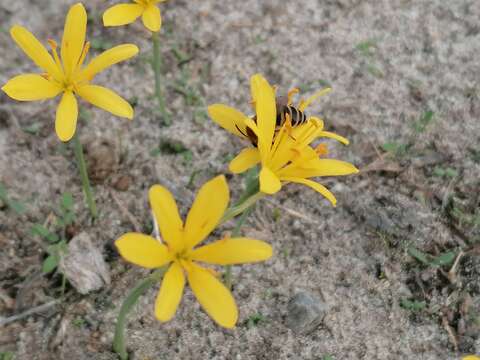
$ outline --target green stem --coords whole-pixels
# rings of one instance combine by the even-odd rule
[[[237,237],[241,234],[240,233],[241,228],[249,215],[253,209],[254,205],[253,203],[252,205],[245,210],[242,214],[238,220],[232,233],[232,238]],[[231,290],[232,286],[232,267],[231,265],[227,265],[225,270],[224,277],[225,286],[230,290]]]
[[[256,203],[257,201],[266,196],[267,195],[261,192],[257,192],[257,193],[249,197],[241,203],[228,209],[227,210],[224,215],[220,221],[220,224],[226,222],[243,213]]]
[[[77,130],[73,138],[74,147],[74,151],[82,183],[83,190],[85,194],[87,204],[93,219],[97,218],[97,209],[89,179],[85,160],[84,155],[83,147],[80,141]]]
[[[155,78],[155,95],[157,98],[159,110],[165,124],[170,126],[171,122],[170,116],[166,110],[165,101],[162,92],[161,84],[162,78],[162,61],[161,57],[160,48],[159,36],[157,32],[152,32],[153,50],[153,58],[152,67],[154,72]]]
[[[162,278],[167,269],[166,266],[156,270],[134,288],[128,295],[122,304],[116,323],[113,344],[114,351],[118,354],[121,360],[128,360],[128,355],[126,347],[124,334],[127,321],[127,316],[140,297],[142,295],[152,286]]]

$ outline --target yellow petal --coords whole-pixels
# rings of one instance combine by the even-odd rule
[[[128,59],[136,55],[139,50],[137,46],[132,44],[124,44],[112,48],[103,52],[103,53],[96,57],[88,64],[84,70],[85,75],[89,81],[98,73],[115,64]]]
[[[175,314],[182,297],[185,281],[185,277],[183,273],[183,269],[175,261],[169,268],[162,281],[161,287],[155,303],[155,315],[158,320],[164,322],[169,321]]]
[[[160,30],[161,26],[161,16],[160,11],[158,7],[154,5],[149,5],[145,10],[142,15],[142,20],[145,27],[149,30],[153,32],[157,32]]]
[[[188,267],[188,278],[189,284],[194,294],[204,310],[211,318],[221,326],[228,328],[233,328],[237,322],[238,316],[238,310],[234,298],[228,289],[215,277],[211,273],[211,272],[195,264],[191,263],[191,266]]]
[[[341,136],[334,133],[325,131],[321,131],[320,133],[319,131],[318,137],[325,137],[334,139],[344,144],[344,145],[348,145],[349,144],[349,140]]]
[[[281,184],[280,180],[277,176],[273,171],[266,167],[262,167],[260,174],[259,181],[260,179],[260,188],[261,192],[268,194],[273,194],[277,192],[281,189]]]
[[[257,74],[251,77],[251,86],[252,96],[255,103],[257,120],[257,124],[259,132],[258,138],[258,146],[261,150],[262,159],[269,155],[276,124],[276,110],[275,93],[273,89],[265,79],[261,75]]]
[[[88,102],[113,114],[118,116],[127,118],[132,120],[134,113],[133,109],[129,103],[114,92],[104,87],[99,86],[95,85],[85,85],[77,88],[77,92],[79,96],[80,96]]]
[[[294,164],[286,167],[279,172],[279,176],[284,177],[297,177],[306,178],[322,176],[342,176],[360,172],[355,166],[350,163],[334,159],[317,159],[310,161],[298,169]]]
[[[167,247],[152,237],[139,233],[126,233],[114,242],[121,256],[127,261],[145,268],[157,268],[169,263],[172,259]]]
[[[17,44],[35,64],[59,81],[62,77],[62,73],[55,63],[55,62],[44,46],[39,42],[33,34],[23,27],[15,25],[11,28],[10,33],[13,39]]]
[[[216,227],[224,213],[229,203],[229,189],[225,177],[222,175],[214,178],[203,185],[200,189],[186,219],[184,234],[185,240],[190,247],[193,247],[207,237]]]
[[[103,16],[103,22],[104,26],[119,26],[129,24],[133,22],[140,16],[141,16],[144,10],[144,7],[138,4],[119,4],[113,6],[106,10]]]
[[[78,115],[78,108],[77,101],[75,97],[71,91],[66,91],[63,95],[61,100],[57,108],[56,115],[55,128],[57,135],[60,139],[60,140],[65,142],[70,140],[75,133]]]
[[[231,161],[229,165],[229,169],[231,172],[236,174],[241,173],[249,169],[254,166],[260,162],[260,156],[259,152],[257,148],[245,148]]]
[[[23,101],[31,101],[52,98],[58,95],[62,89],[56,82],[46,80],[44,77],[37,74],[23,74],[15,77],[9,80],[2,88],[2,89],[7,95],[16,100]]]
[[[247,238],[226,238],[212,243],[194,250],[191,255],[191,259],[194,260],[213,264],[222,265],[249,263],[263,261],[269,259],[272,255],[272,247],[268,244],[259,240]]]
[[[462,360],[480,360],[480,356],[473,355],[470,355],[463,357]]]
[[[61,49],[61,55],[66,74],[72,74],[78,63],[84,47],[86,33],[87,19],[87,15],[85,9],[81,3],[77,3],[70,8],[66,18]]]
[[[311,180],[300,178],[291,177],[291,178],[286,177],[282,177],[282,181],[285,181],[298,183],[306,185],[310,187],[321,194],[325,197],[331,202],[333,206],[336,206],[337,201],[334,195],[324,186]]]
[[[178,250],[182,246],[183,230],[183,223],[180,217],[175,199],[167,189],[160,185],[153,185],[149,191],[149,196],[150,204],[161,233],[163,240],[171,247]]]
[[[208,113],[211,118],[219,125],[226,130],[233,134],[246,139],[247,132],[246,131],[245,120],[247,117],[241,112],[235,109],[222,104],[215,104],[208,107]]]

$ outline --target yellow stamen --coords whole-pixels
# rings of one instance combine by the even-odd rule
[[[56,64],[61,70],[62,68],[62,67],[60,59],[58,55],[57,50],[58,45],[55,40],[51,39],[49,39],[47,40],[52,50],[53,56]]]
[[[78,62],[78,67],[81,67],[89,51],[90,46],[90,42],[87,41],[85,44]]]
[[[289,104],[287,105],[292,105],[292,97],[296,94],[300,92],[301,91],[297,88],[292,88],[288,93],[287,97],[288,99],[287,103]]]
[[[318,155],[319,156],[324,156],[328,155],[328,149],[327,144],[323,143],[319,143],[315,149],[315,151]]]
[[[276,135],[274,143],[271,149],[272,154],[275,153],[279,145],[283,140],[283,136],[287,133],[286,127],[287,129],[287,126],[293,127],[291,125],[291,121],[289,116],[288,113],[286,119],[284,122],[277,135]]]
[[[320,97],[328,93],[333,89],[330,88],[326,88],[318,91],[307,99],[308,100],[301,100],[301,101],[299,105],[299,110],[303,112],[310,104]]]

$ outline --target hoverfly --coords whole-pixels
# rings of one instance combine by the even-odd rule
[[[305,113],[298,108],[292,105],[290,99],[292,95],[298,91],[296,88],[288,93],[288,95],[277,96],[275,99],[276,105],[276,117],[275,132],[279,131],[284,124],[288,117],[291,122],[291,126],[294,127],[302,125],[306,123],[308,119]],[[238,131],[244,136],[249,139],[253,146],[257,146],[258,140],[256,135],[248,126],[245,130],[246,134],[236,125],[235,125]],[[256,124],[257,118],[255,114],[252,119]]]

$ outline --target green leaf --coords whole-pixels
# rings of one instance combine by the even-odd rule
[[[47,228],[40,224],[34,224],[31,229],[31,233],[34,235],[37,235],[47,240],[52,243],[56,243],[60,240],[58,236],[54,233],[50,232]]]
[[[384,149],[383,150],[397,156],[402,155],[403,155],[407,152],[408,148],[407,144],[404,144],[396,142],[388,142],[380,146]]]
[[[400,306],[405,309],[407,310],[414,311],[419,311],[425,309],[426,305],[425,301],[410,300],[406,299],[402,299],[400,302]]]
[[[60,259],[58,255],[59,254],[51,254],[53,255],[49,255],[44,261],[42,265],[42,270],[45,274],[49,273],[55,269],[58,265]]]
[[[24,204],[18,201],[14,200],[11,200],[7,202],[8,206],[13,210],[19,215],[21,215],[25,213],[26,212],[26,208]]]
[[[73,207],[73,195],[70,193],[67,192],[62,194],[61,206],[65,209],[67,210],[71,210]]]
[[[428,259],[427,254],[424,253],[417,249],[413,247],[409,247],[411,248],[408,248],[408,254],[415,258],[417,260],[426,265],[430,265],[431,264],[429,260]]]
[[[34,135],[38,135],[39,132],[41,128],[41,123],[33,123],[32,125],[22,128],[23,131],[29,134]]]
[[[427,126],[432,122],[434,116],[434,112],[429,110],[423,113],[421,118],[413,123],[413,127],[414,129],[417,133],[421,133],[425,131]]]
[[[69,225],[73,223],[75,218],[75,214],[72,212],[67,212],[64,216],[63,221],[64,225]]]
[[[13,360],[14,358],[14,353],[9,351],[5,351],[7,352],[0,352],[0,360]]]
[[[432,265],[439,266],[443,266],[451,264],[455,259],[457,254],[453,251],[449,251],[434,258],[431,262]]]

